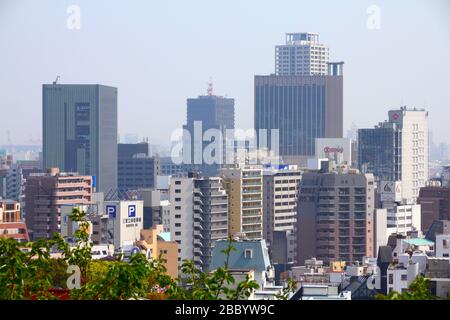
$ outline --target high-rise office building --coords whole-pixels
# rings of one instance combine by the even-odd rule
[[[297,215],[298,195],[302,172],[295,166],[281,165],[275,166],[265,167],[263,171],[263,214],[264,218],[263,222],[264,236],[271,249],[273,261],[279,263],[274,257],[273,250],[278,247],[276,243],[278,239],[287,244],[287,255],[283,262],[290,263],[294,262],[296,257],[296,245],[297,241],[296,236],[297,232]],[[284,235],[274,236],[276,231],[284,232]]]
[[[185,177],[176,177],[172,178],[170,188],[170,217],[169,219],[171,239],[178,242],[180,251],[179,258],[179,266],[184,259],[192,259],[196,265],[203,270],[207,270],[211,260],[212,251],[215,241],[219,239],[226,239],[228,235],[228,196],[223,188],[222,179],[218,177],[201,177],[196,173],[190,173]]]
[[[26,222],[30,236],[33,240],[41,238],[48,239],[52,237],[53,233],[61,231],[61,206],[70,204],[77,205],[85,205],[91,203],[92,191],[92,176],[82,176],[75,173],[62,173],[56,168],[51,168],[48,173],[42,174],[32,174],[27,178],[25,186],[25,198]]]
[[[159,157],[149,157],[149,145],[146,141],[142,143],[132,144],[118,144],[118,188],[122,190],[135,190],[147,188],[154,188],[156,185],[157,176],[160,172]]]
[[[298,263],[302,264],[305,260],[313,257],[328,262],[343,260],[348,262],[361,261],[364,256],[373,256],[374,252],[373,218],[374,210],[374,179],[372,174],[361,174],[356,171],[351,170],[347,172],[327,172],[321,173],[309,172],[302,175],[299,199],[298,214],[298,241],[297,245],[298,253]]]
[[[221,172],[225,189],[228,195],[229,207],[229,231],[230,235],[242,234],[251,239],[258,239],[263,238],[263,190],[262,165],[236,165],[232,167],[223,168]]]
[[[319,42],[319,34],[315,33],[286,33],[286,43],[283,45],[277,45],[275,48],[275,71],[277,75],[327,75],[327,64],[329,60],[329,48]]]
[[[358,133],[358,155],[359,167],[362,172],[373,173],[378,181],[402,181],[402,195],[403,199],[415,201],[419,195],[420,188],[425,186],[428,176],[428,112],[424,110],[410,109],[403,107],[398,110],[393,110],[389,111],[389,120],[372,129],[360,129]]]
[[[271,149],[271,129],[279,130],[279,153],[287,163],[294,162],[289,158],[312,158],[315,154],[315,138],[342,138],[343,132],[343,79],[342,72],[323,76],[279,76],[275,75],[265,76],[255,76],[255,112],[254,117],[255,129],[258,135],[259,145],[262,138],[259,129],[267,129],[267,146]]]
[[[108,192],[117,189],[117,88],[100,85],[84,85],[58,84],[43,84],[43,168],[58,167],[63,172],[77,172],[81,175],[88,175],[95,176],[96,191]]]
[[[276,46],[275,55],[275,74],[264,76],[255,76],[254,85],[255,102],[254,117],[254,125],[258,139],[258,145],[277,151],[276,147],[272,145],[271,138],[277,136],[272,130],[278,130],[278,152],[285,163],[296,164],[306,167],[307,159],[315,156],[315,138],[343,138],[343,62],[329,63],[328,48],[319,43],[319,35],[314,33],[287,33],[286,38],[286,45]],[[265,133],[259,129],[266,129]]]
[[[226,130],[235,129],[235,122],[234,99],[217,96],[212,94],[212,87],[210,87],[207,95],[187,100],[187,121],[183,128],[190,133],[190,139],[183,137],[183,151],[191,161],[185,164],[194,164],[195,171],[200,171],[202,175],[209,176],[217,175],[218,171],[225,162],[226,156],[226,145],[225,141],[226,135]],[[203,134],[209,129],[219,129],[222,135],[221,147],[213,151],[211,164],[204,156],[204,151],[209,152],[205,149],[211,142],[212,138],[204,136],[207,141],[203,141]]]

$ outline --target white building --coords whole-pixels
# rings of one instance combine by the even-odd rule
[[[315,155],[316,159],[326,158],[334,162],[338,165],[343,165],[352,166],[352,144],[350,139],[344,138],[315,138]]]
[[[108,216],[108,231],[112,234],[114,247],[117,249],[133,247],[134,242],[140,240],[140,233],[143,228],[143,201],[139,200],[134,200],[132,201],[104,201],[104,211]]]
[[[268,241],[273,250],[277,247],[274,242],[273,231],[284,231],[287,235],[287,263],[295,261],[296,253],[297,208],[299,187],[301,179],[301,171],[294,165],[282,165],[278,166],[272,166],[264,168],[263,173],[263,219],[264,238]],[[272,253],[273,260],[276,253]],[[276,258],[273,262],[280,262]]]
[[[197,266],[203,269],[208,269],[215,241],[219,239],[226,239],[228,235],[228,198],[222,184],[222,179],[219,177],[214,177],[204,178],[194,174],[186,177],[175,177],[171,179],[170,193],[169,218],[164,218],[166,227],[168,222],[171,239],[179,244],[179,266],[184,259],[193,260]]]
[[[329,59],[329,48],[319,42],[319,33],[286,33],[286,44],[275,46],[275,73],[278,75],[327,75],[328,71],[327,66]]]
[[[401,142],[400,163],[401,172],[400,179],[402,182],[403,199],[417,199],[420,188],[425,186],[428,176],[429,167],[428,160],[428,111],[415,109],[409,109],[403,107],[399,110],[393,110],[389,111],[389,122],[396,124],[401,134]]]
[[[435,256],[438,258],[449,258],[450,256],[450,235],[448,234],[442,234],[440,235],[436,235],[435,248]]]

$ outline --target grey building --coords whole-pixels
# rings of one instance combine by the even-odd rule
[[[148,188],[155,188],[157,176],[160,172],[159,157],[149,157],[149,144],[145,142],[144,143],[130,144],[118,144],[118,188],[122,190],[134,190]]]
[[[184,136],[184,150],[189,158],[190,162],[185,164],[194,164],[194,170],[200,172],[206,176],[215,176],[220,168],[222,163],[225,163],[225,147],[226,129],[235,129],[235,120],[234,99],[212,95],[209,91],[209,95],[201,96],[187,100],[187,122],[183,127],[190,135],[190,139]],[[203,134],[209,129],[217,129],[221,131],[222,135],[222,148],[214,152],[213,156],[218,157],[220,163],[216,163],[210,164],[204,161],[203,156],[203,152],[206,146],[212,142],[203,142]],[[194,129],[196,123],[201,126],[197,133]],[[218,154],[220,152],[223,154]]]
[[[179,256],[180,266],[183,259],[192,259],[196,265],[203,270],[207,270],[211,260],[212,250],[216,241],[220,239],[226,239],[229,233],[228,222],[228,197],[226,192],[223,187],[222,179],[218,177],[201,177],[195,173],[191,173],[186,177],[176,177],[171,180],[170,195],[170,219],[169,217],[171,239],[177,241],[180,249]]]
[[[90,175],[95,177],[97,191],[107,192],[117,188],[117,88],[100,85],[74,84],[44,84],[42,96],[43,100],[43,169],[56,167],[65,172],[77,172],[81,175]]]
[[[343,138],[343,86],[342,63],[332,63],[329,75],[281,75],[255,76],[254,83],[255,100],[254,115],[254,123],[258,138],[258,143],[261,147],[265,135],[258,130],[263,129],[267,130],[267,147],[272,149],[271,140],[271,129],[279,129],[279,155],[288,163],[302,164],[302,160],[292,161],[291,159],[309,158],[315,155],[315,138]]]
[[[328,263],[332,261],[344,260],[349,262],[362,261],[363,256],[374,256],[374,235],[373,219],[374,209],[374,179],[372,174],[361,174],[353,170],[346,173],[330,172],[309,172],[303,174],[300,190],[298,213],[298,263],[302,264],[307,259],[314,257]]]

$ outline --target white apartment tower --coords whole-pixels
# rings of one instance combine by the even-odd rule
[[[263,209],[264,222],[263,220],[264,237],[269,243],[273,251],[277,247],[274,238],[274,232],[279,231],[286,232],[287,238],[287,262],[294,262],[296,257],[297,209],[299,188],[301,180],[301,171],[294,165],[282,165],[264,168],[263,175]]]
[[[398,129],[401,133],[401,138],[400,147],[401,152],[400,161],[402,188],[402,198],[416,200],[419,195],[420,188],[425,186],[428,179],[428,173],[429,169],[428,160],[429,155],[428,144],[428,112],[423,109],[409,109],[403,107],[398,110],[393,110],[389,111],[389,122],[396,124]]]
[[[286,33],[286,44],[282,45],[277,45],[275,48],[275,71],[276,75],[328,75],[329,48],[319,42],[319,33]]]
[[[226,193],[222,186],[222,179],[218,177],[201,177],[197,174],[189,172],[188,176],[180,177],[172,177],[170,187],[170,208],[169,212],[170,216],[169,221],[171,239],[175,241],[179,244],[179,267],[184,259],[193,260],[196,266],[203,270],[207,270],[210,263],[212,251],[216,240],[221,239],[226,239],[228,235],[228,198]]]

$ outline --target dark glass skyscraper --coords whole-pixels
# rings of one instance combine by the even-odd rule
[[[96,177],[97,191],[107,192],[117,188],[117,88],[100,85],[57,84],[43,84],[43,168],[58,167],[63,172],[77,172],[81,175],[91,175]]]
[[[301,156],[315,156],[315,138],[341,138],[343,134],[343,77],[341,73],[335,75],[313,76],[280,76],[276,75],[264,76],[255,76],[255,110],[254,117],[255,129],[258,134],[258,139],[260,139],[259,129],[267,129],[267,142],[270,149],[270,130],[279,129],[279,153],[281,157],[290,156],[294,157]]]
[[[358,129],[358,150],[359,168],[362,172],[373,173],[377,180],[382,181],[397,181],[401,180],[400,159],[400,132],[394,124],[385,123],[384,126],[380,126],[376,128],[368,129]]]
[[[187,99],[187,121],[184,127],[191,135],[190,152],[191,164],[194,164],[194,168],[206,176],[211,176],[216,175],[222,164],[211,164],[205,163],[203,156],[201,163],[196,163],[196,159],[194,147],[195,140],[201,141],[202,137],[206,130],[211,129],[217,129],[221,131],[223,136],[221,156],[223,164],[225,161],[225,146],[226,129],[235,129],[235,122],[234,99],[211,95],[201,96],[197,98]],[[203,141],[201,150],[202,154],[206,146],[212,141]],[[197,133],[194,129],[196,122],[198,126],[201,122],[201,131]],[[188,148],[186,144],[184,146]]]

